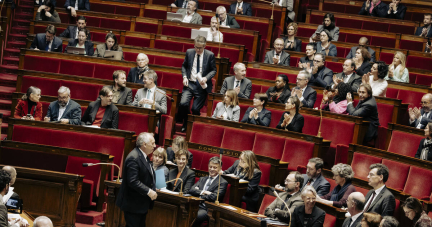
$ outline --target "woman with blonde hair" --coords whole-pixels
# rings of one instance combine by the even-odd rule
[[[242,152],[238,160],[229,168],[220,174],[228,174],[226,175],[239,178],[243,180],[249,181],[247,189],[243,197],[242,196],[242,201],[246,203],[246,208],[248,211],[257,212],[258,210],[258,203],[260,195],[260,190],[259,185],[262,174],[255,155],[252,151],[248,150]]]
[[[225,92],[224,99],[223,101],[218,103],[213,113],[212,118],[214,118],[231,121],[238,122],[240,117],[240,110],[238,98],[237,94],[234,89],[230,89]]]
[[[193,161],[193,154],[190,152],[188,150],[188,146],[187,142],[185,138],[181,136],[178,136],[173,139],[172,146],[168,148],[167,149],[167,164],[175,164],[175,157],[176,153],[180,150],[184,150],[188,151],[188,158],[188,160],[187,165],[190,169]]]
[[[302,42],[301,40],[296,37],[298,29],[298,24],[294,22],[290,23],[289,23],[287,27],[287,32],[288,36],[283,38],[284,42],[284,50],[294,51],[301,52]]]
[[[192,187],[195,182],[195,174],[193,170],[189,169],[186,165],[186,163],[188,159],[188,151],[183,149],[180,149],[175,155],[177,166],[177,168],[173,168],[169,173],[169,180],[172,181],[167,184],[167,189],[176,192],[182,192],[185,194],[189,193],[188,192]]]
[[[396,51],[394,55],[393,61],[391,65],[389,65],[388,75],[384,78],[387,80],[400,82],[409,83],[409,72],[407,68],[406,67],[406,55],[399,51]]]
[[[167,154],[166,150],[162,147],[159,147],[154,151],[152,156],[153,168],[156,171],[162,169],[164,172],[165,177],[165,181],[169,181],[168,180],[169,169],[166,166],[167,158]]]
[[[382,219],[381,215],[377,213],[373,212],[367,212],[363,214],[363,218],[361,221],[361,227],[379,227],[380,223]]]

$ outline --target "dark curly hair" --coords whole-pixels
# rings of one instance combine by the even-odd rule
[[[338,103],[341,101],[346,100],[346,97],[348,93],[351,93],[351,87],[350,85],[343,82],[341,82],[334,88],[338,90],[338,95],[334,97],[333,101],[337,104]]]
[[[50,7],[50,11],[48,11],[52,14],[54,13],[55,9],[55,7],[52,1],[51,0],[47,0],[42,4],[48,7]],[[45,15],[44,12],[43,15]],[[42,16],[42,13],[41,14]]]
[[[385,62],[381,61],[377,61],[373,64],[377,64],[378,68],[377,66],[378,72],[378,78],[383,79],[387,76],[388,72],[388,67]]]
[[[289,85],[289,80],[287,76],[288,75],[282,74],[280,74],[276,77],[281,77],[284,82],[286,83],[284,89],[286,89],[290,90]]]
[[[6,171],[2,169],[0,171],[0,191],[3,191],[10,182],[11,180],[11,175]]]
[[[325,29],[332,30],[335,28],[335,18],[333,14],[332,13],[328,13],[324,16],[323,21],[323,25]],[[329,18],[331,22],[332,23],[328,26],[325,26],[325,19],[328,18]]]

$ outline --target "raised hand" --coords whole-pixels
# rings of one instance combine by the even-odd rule
[[[348,93],[346,98],[348,103],[353,101],[351,93]]]
[[[409,117],[411,121],[414,121],[416,119],[416,115],[411,107],[410,109],[409,107],[408,113],[409,111]]]

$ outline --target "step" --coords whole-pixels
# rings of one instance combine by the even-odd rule
[[[10,41],[8,42],[7,43],[7,48],[11,48],[16,49],[24,48],[26,47],[26,43],[24,42]]]
[[[0,99],[7,99],[11,100],[12,98],[12,93],[16,91],[16,89],[17,88],[13,87],[0,86]],[[0,113],[4,113],[3,112],[1,112],[5,110],[0,110]],[[10,112],[9,110],[9,114],[10,116]]]
[[[19,6],[33,6],[34,5],[34,1],[22,0],[19,1]]]
[[[22,14],[26,14],[34,16],[33,15],[33,7],[31,7],[31,9],[26,6],[20,6],[15,9],[15,13]]]
[[[12,27],[11,32],[11,34],[16,34],[27,35],[28,32],[29,34],[29,28],[21,27]]]
[[[20,27],[24,27],[28,28],[30,25],[30,21],[21,19],[14,19],[12,23],[13,27],[17,26]]]
[[[4,57],[15,57],[19,58],[20,54],[20,50],[19,49],[9,48],[5,48],[4,51]],[[10,34],[9,37],[11,36]]]
[[[4,114],[3,115],[3,119],[2,117],[4,123],[6,120],[7,122],[7,118],[9,118],[11,114],[11,111],[9,110],[0,110],[0,113]]]
[[[103,220],[103,213],[101,212],[93,211],[89,211],[85,212],[77,211],[76,214],[76,223],[79,223],[89,225],[94,225],[99,222],[102,222]]]
[[[3,65],[17,66],[18,68],[19,64],[19,58],[15,57],[4,57],[3,60]]]
[[[7,134],[8,130],[8,123],[2,123],[1,126],[1,134]]]
[[[13,87],[17,86],[16,85],[17,75],[9,74],[0,73],[0,86]],[[2,100],[0,100],[0,105],[2,104]]]
[[[0,110],[11,110],[12,100],[6,100],[2,99],[4,100],[0,100]]]
[[[1,65],[0,66],[0,73],[8,74],[12,74],[17,75],[18,73],[18,68],[17,66]]]
[[[14,15],[14,19],[19,19],[31,21],[33,19],[33,15],[28,13],[26,13],[20,12],[22,13],[17,13]]]

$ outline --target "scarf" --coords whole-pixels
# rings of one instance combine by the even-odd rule
[[[375,6],[372,1],[371,4],[371,6],[370,7],[369,12],[371,15],[374,8],[375,7],[381,3],[381,1],[379,1]]]
[[[332,192],[331,196],[330,201],[339,201],[344,195],[344,194],[348,188],[351,184],[351,181],[349,180],[347,180],[343,186],[337,185]]]
[[[432,140],[428,139],[425,139],[424,142],[424,148],[422,150],[420,157],[421,160],[427,160],[428,153],[430,148],[432,145]]]

